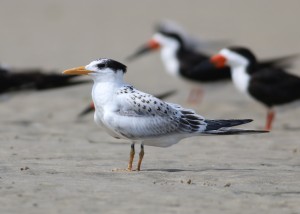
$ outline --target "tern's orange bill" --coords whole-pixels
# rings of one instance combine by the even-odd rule
[[[218,54],[213,56],[212,56],[210,60],[215,66],[215,67],[220,68],[221,68],[225,67],[226,63],[226,58],[220,54]]]
[[[63,71],[63,74],[74,75],[86,75],[92,72],[90,71],[85,69],[85,66],[79,66],[81,67],[71,68],[73,69],[68,69]]]

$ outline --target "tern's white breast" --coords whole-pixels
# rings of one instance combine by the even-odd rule
[[[92,94],[93,99],[95,107],[95,110],[94,119],[97,125],[102,126],[106,132],[107,131],[111,136],[115,137],[120,138],[122,137],[114,130],[114,127],[111,127],[110,123],[111,123],[110,119],[106,119],[109,118],[113,118],[107,116],[110,115],[117,109],[117,105],[114,101],[116,88],[118,88],[118,84],[106,83],[95,83],[93,87]]]

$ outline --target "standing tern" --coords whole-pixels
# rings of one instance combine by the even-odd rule
[[[216,67],[221,68],[227,65],[231,68],[232,75],[232,81],[238,90],[249,95],[249,96],[262,103],[268,108],[265,130],[271,130],[272,124],[275,114],[273,107],[289,103],[300,99],[300,78],[285,71],[286,66],[281,64],[260,68],[257,64],[256,56],[248,49],[243,47],[233,47],[229,48],[223,49],[216,55],[211,58],[211,62],[215,64]]]
[[[132,170],[133,160],[135,152],[134,147],[135,143],[141,143],[141,148],[137,167],[137,171],[141,170],[141,165],[144,154],[144,145],[160,147],[168,147],[179,142],[181,140],[188,137],[203,135],[226,135],[250,133],[262,133],[266,131],[231,129],[227,127],[235,126],[251,122],[252,120],[248,119],[238,120],[208,120],[197,114],[193,110],[184,108],[179,105],[165,102],[149,94],[140,91],[129,85],[124,82],[123,77],[127,69],[125,65],[112,59],[101,58],[92,62],[88,65],[66,70],[62,73],[73,75],[88,75],[93,79],[94,83],[92,91],[92,96],[95,107],[94,121],[101,126],[112,136],[118,139],[125,139],[132,142],[129,163],[127,168],[128,172]]]

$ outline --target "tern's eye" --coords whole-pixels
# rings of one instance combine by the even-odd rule
[[[106,65],[102,63],[98,64],[97,65],[97,66],[99,69],[103,69]]]

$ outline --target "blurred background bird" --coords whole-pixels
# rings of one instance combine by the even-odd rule
[[[238,90],[248,95],[257,101],[263,103],[267,108],[267,115],[265,129],[267,130],[271,130],[273,120],[275,116],[275,112],[274,107],[290,103],[296,101],[300,101],[300,77],[287,73],[286,69],[291,65],[287,62],[298,55],[294,55],[286,58],[286,60],[282,60],[282,64],[272,64],[262,67],[258,64],[256,57],[250,49],[243,47],[232,47],[223,49],[216,55],[211,58],[211,62],[215,64],[216,67],[221,69],[226,66],[230,66],[231,70],[232,81]]]
[[[165,20],[156,25],[155,32],[151,40],[150,40],[144,45],[143,45],[131,55],[127,59],[128,61],[132,61],[141,56],[152,51],[161,50],[161,59],[165,67],[165,69],[170,75],[190,80],[196,82],[213,82],[223,80],[230,79],[230,73],[228,68],[225,68],[221,74],[211,67],[198,70],[195,70],[195,66],[209,57],[207,50],[225,46],[227,41],[206,41],[194,38],[190,35],[179,25],[173,21],[169,20]],[[196,104],[200,102],[202,98],[203,89],[195,84],[188,97],[188,102]],[[187,83],[191,85],[191,82]]]
[[[46,71],[42,69],[32,68],[28,68],[20,69],[12,68],[6,65],[0,65],[0,94],[11,92],[20,92],[30,90],[36,91],[54,89],[72,86],[91,82],[87,80],[78,79],[78,76],[64,76],[56,71]]]
[[[131,61],[145,54],[155,50],[161,50],[161,59],[167,72],[173,76],[175,76],[198,83],[209,83],[227,80],[230,80],[230,68],[227,66],[223,67],[221,72],[213,66],[209,60],[210,55],[207,50],[209,48],[215,48],[222,45],[224,48],[225,41],[208,42],[198,41],[194,38],[190,36],[177,24],[171,21],[164,21],[158,25],[152,39],[142,46],[134,53],[127,58],[130,62]],[[196,103],[200,102],[203,94],[202,89],[197,87],[190,91],[188,99],[188,103]],[[261,68],[280,63],[281,64],[289,57],[281,57],[279,58],[275,58],[259,61],[258,64]]]

